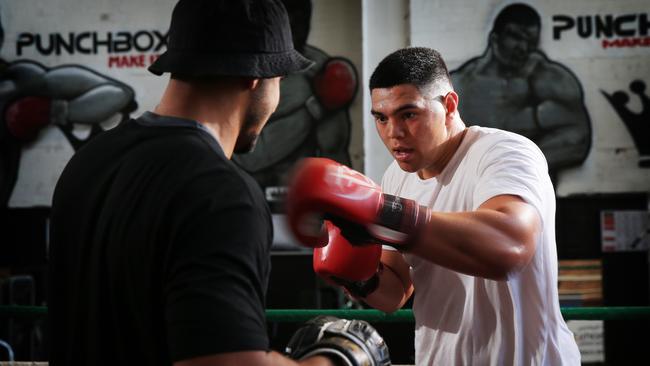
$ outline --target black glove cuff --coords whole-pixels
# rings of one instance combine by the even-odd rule
[[[377,270],[371,278],[367,280],[363,281],[352,281],[335,277],[334,276],[330,277],[334,282],[343,287],[353,296],[357,298],[364,298],[371,294],[378,288],[380,279],[380,275],[383,271],[383,263],[379,262]]]
[[[349,293],[355,297],[360,298],[364,298],[371,294],[378,288],[379,284],[379,276],[376,272],[371,278],[366,281],[350,281],[343,285]]]
[[[381,244],[393,246],[400,251],[407,251],[413,243],[419,239],[420,232],[430,218],[430,210],[425,206],[420,205],[414,200],[408,199],[388,194],[383,194],[383,203],[378,216],[377,224],[371,226],[369,231],[376,237]]]

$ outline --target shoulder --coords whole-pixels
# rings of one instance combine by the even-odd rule
[[[256,187],[251,177],[232,162],[223,156],[221,156],[206,148],[203,149],[203,153],[195,165],[188,161],[186,167],[188,177],[191,177],[189,194],[202,194],[210,197],[214,197],[225,202],[233,202],[252,204],[255,196],[258,192],[254,191]]]
[[[181,197],[190,198],[198,200],[202,197],[207,202],[211,201],[215,203],[219,201],[223,203],[216,206],[225,206],[233,204],[243,204],[250,205],[253,201],[255,185],[246,173],[225,156],[218,142],[208,132],[188,127],[161,127],[141,126],[136,123],[131,123],[132,131],[126,131],[119,136],[115,136],[112,140],[116,140],[126,134],[135,135],[134,146],[131,160],[143,159],[151,161],[163,175],[168,177],[168,181],[172,186],[176,186]]]
[[[484,159],[509,159],[517,156],[526,155],[535,160],[544,160],[544,155],[537,145],[530,139],[522,135],[509,131],[493,128],[473,126],[469,128],[475,135],[475,142],[471,149],[473,154]]]
[[[518,134],[497,129],[483,129],[483,133],[474,145],[473,158],[476,162],[475,171],[477,182],[474,198],[477,203],[476,207],[491,198],[500,195],[508,194],[519,196],[527,202],[538,208],[539,212],[546,212],[543,208],[550,204],[554,193],[548,173],[548,165],[543,154],[536,144],[527,138]]]
[[[471,134],[475,135],[476,142],[483,144],[494,145],[500,142],[509,142],[535,145],[531,140],[524,136],[513,132],[497,128],[478,126],[470,126],[469,130]]]

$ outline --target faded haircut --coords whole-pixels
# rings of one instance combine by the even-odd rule
[[[410,47],[398,50],[388,55],[378,64],[370,78],[369,85],[370,91],[377,88],[388,88],[403,84],[411,84],[417,87],[420,92],[424,94],[433,87],[438,87],[441,83],[451,86],[451,81],[447,67],[442,57],[439,52],[433,49],[424,47]]]

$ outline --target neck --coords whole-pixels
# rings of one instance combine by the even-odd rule
[[[191,84],[180,80],[171,79],[159,103],[154,110],[156,114],[194,120],[203,125],[217,138],[226,156],[230,159],[233,153],[236,141],[242,126],[245,110],[245,102],[243,89],[237,87],[237,82],[226,82],[218,84],[204,85]]]
[[[419,177],[423,179],[427,179],[438,176],[446,167],[451,159],[459,148],[467,132],[467,128],[462,121],[457,121],[460,123],[455,123],[450,132],[450,137],[438,147],[440,154],[430,166],[418,172]]]

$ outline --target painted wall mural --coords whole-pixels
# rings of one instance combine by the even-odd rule
[[[98,3],[64,0],[25,0],[20,2],[0,0],[0,207],[18,208],[49,207],[54,187],[62,170],[75,151],[99,133],[155,107],[165,87],[167,77],[155,77],[146,69],[165,49],[170,15],[176,0],[114,0]],[[279,213],[285,177],[296,160],[305,156],[325,156],[360,169],[363,151],[361,127],[352,120],[360,120],[360,108],[356,97],[360,82],[356,66],[360,61],[360,1],[283,0],[289,12],[296,46],[317,64],[307,72],[287,77],[282,81],[280,106],[269,122],[253,154],[236,156],[234,160],[253,175],[263,188],[274,211]],[[348,37],[333,37],[343,31]]]
[[[531,7],[525,4],[512,4],[502,9],[496,17],[489,35],[487,48],[482,55],[471,59],[455,70],[451,71],[452,81],[461,101],[459,108],[462,117],[468,125],[476,124],[508,130],[524,135],[534,141],[546,156],[552,177],[561,169],[582,164],[588,154],[591,141],[590,119],[584,104],[581,84],[574,74],[562,64],[551,60],[538,48],[541,29],[540,15]]]
[[[168,16],[148,22],[146,18],[138,22],[132,9],[125,8],[122,1],[107,4],[87,5],[83,15],[67,10],[80,4],[62,1],[27,0],[22,2],[0,1],[0,58],[0,207],[18,208],[49,207],[54,187],[63,168],[73,153],[97,135],[152,107],[157,95],[145,91],[157,90],[161,84],[156,78],[149,76],[146,68],[165,49]],[[170,12],[173,2],[169,0],[159,6],[161,13]]]
[[[639,152],[639,158],[638,165],[642,168],[650,168],[650,99],[646,93],[646,83],[642,80],[633,80],[629,85],[629,89],[633,95],[637,96],[641,102],[642,108],[640,112],[636,113],[628,108],[628,103],[631,95],[624,91],[620,90],[610,94],[605,91],[601,91],[602,93],[620,117],[634,141],[635,145]]]
[[[350,166],[351,162],[349,151],[350,144],[351,122],[349,108],[356,95],[359,83],[356,68],[349,59],[342,57],[333,57],[321,49],[307,43],[311,28],[312,8],[311,0],[282,0],[289,14],[295,48],[316,63],[313,67],[304,72],[287,76],[282,80],[280,104],[263,130],[253,151],[246,154],[235,155],[233,160],[254,176],[264,191],[273,212],[283,212],[283,198],[286,193],[285,183],[294,163],[300,159],[309,156],[326,157]]]
[[[454,85],[460,96],[459,109],[462,117],[467,123],[506,129],[525,135],[538,144],[547,158],[558,196],[601,193],[650,192],[650,120],[647,84],[650,80],[650,17],[646,0],[629,0],[610,2],[605,0],[560,2],[493,0],[478,2],[467,0],[448,2],[441,0],[412,0],[410,4],[411,24],[410,31],[410,45],[432,47],[441,51],[448,64]]]
[[[26,60],[13,62],[3,66],[0,75],[0,110],[4,111],[0,118],[0,205],[7,206],[10,202],[18,176],[23,147],[37,140],[42,129],[48,126],[54,126],[59,129],[73,150],[77,150],[86,142],[98,134],[115,125],[111,119],[118,114],[117,123],[124,122],[137,107],[134,91],[125,84],[80,65],[68,65],[48,68],[36,62]],[[82,136],[74,133],[74,124],[79,124],[86,127],[87,133]]]

